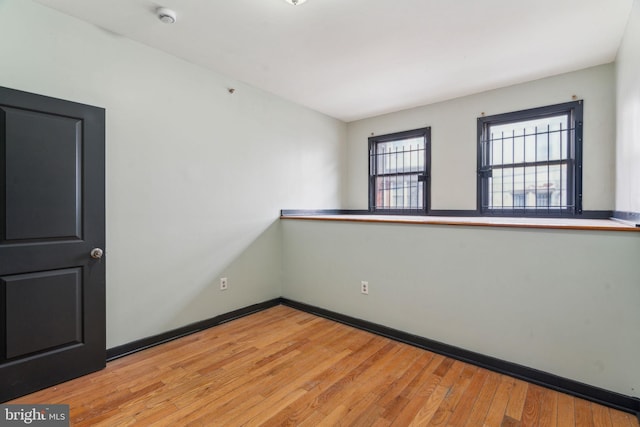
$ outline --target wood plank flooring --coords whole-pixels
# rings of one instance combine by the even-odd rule
[[[362,426],[590,426],[639,427],[635,416],[550,390],[283,306],[279,306],[113,361],[102,371],[17,399],[10,403],[49,404],[64,403],[70,405],[71,425],[76,426],[192,426],[287,426],[353,425]]]

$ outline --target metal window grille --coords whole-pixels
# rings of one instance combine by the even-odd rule
[[[369,210],[380,213],[415,214],[426,213],[427,209],[428,191],[429,142],[430,128],[425,128],[399,133],[369,138]]]
[[[571,216],[581,213],[582,123],[582,101],[489,117],[479,118],[479,166],[478,177],[479,209],[483,214],[534,216]]]

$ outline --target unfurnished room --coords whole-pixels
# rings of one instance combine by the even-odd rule
[[[0,425],[103,426],[339,426],[640,426],[640,0],[405,0],[0,0]]]

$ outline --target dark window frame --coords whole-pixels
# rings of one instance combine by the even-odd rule
[[[583,100],[569,102],[489,116],[478,117],[477,122],[477,212],[482,216],[537,217],[579,217],[582,213],[582,174],[583,152]],[[566,160],[555,161],[547,160],[532,162],[523,161],[522,165],[529,167],[535,164],[560,164],[565,163],[567,168],[567,206],[558,208],[539,208],[535,207],[511,208],[493,208],[489,207],[489,182],[493,169],[489,163],[490,149],[488,145],[489,135],[489,130],[491,126],[508,124],[557,116],[563,114],[568,114],[568,122],[571,128]],[[507,166],[516,167],[517,164],[507,164]],[[503,162],[502,168],[506,167]]]
[[[431,201],[430,186],[431,154],[431,127],[425,127],[416,129],[369,137],[368,140],[369,164],[368,168],[369,176],[369,192],[368,209],[370,213],[394,215],[428,215],[430,211],[430,199]],[[424,170],[417,173],[418,179],[418,185],[420,182],[424,186],[422,192],[423,193],[422,208],[403,208],[399,209],[381,208],[376,206],[376,178],[385,175],[378,173],[375,159],[378,152],[377,148],[379,143],[386,143],[406,139],[424,137]],[[415,172],[397,173],[393,174],[385,174],[389,176],[397,176],[405,174],[415,174]]]

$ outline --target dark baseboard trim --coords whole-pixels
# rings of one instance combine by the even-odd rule
[[[395,329],[314,306],[284,298],[276,298],[184,326],[164,333],[127,343],[107,350],[107,362],[216,326],[281,304],[376,334],[484,368],[591,401],[636,415],[640,422],[640,399],[613,392],[510,362],[488,356]]]
[[[281,302],[281,298],[274,299],[239,309],[197,322],[153,336],[141,339],[115,347],[107,349],[107,362],[171,341],[212,327],[242,317],[279,305]]]
[[[640,227],[640,213],[636,212],[614,211],[612,217],[612,218],[617,219],[628,222],[634,223],[636,227]]]
[[[414,211],[379,211],[373,212],[366,210],[332,209],[316,210],[293,209],[283,209],[281,212],[281,217],[294,216],[311,216],[334,215],[392,215],[421,216],[428,217],[432,216],[436,217],[440,216],[453,217],[518,217],[521,215],[513,215],[513,212],[505,211],[492,213],[483,215],[477,210],[450,210],[432,209],[426,214]],[[533,218],[563,218],[586,219],[609,219],[612,217],[630,221],[640,222],[640,214],[624,212],[616,212],[604,210],[586,210],[578,215],[565,215],[557,213],[533,212],[525,216]],[[626,215],[629,219],[617,216],[617,214]]]
[[[430,351],[500,373],[524,380],[541,386],[565,393],[623,411],[634,414],[640,419],[640,399],[613,392],[524,366],[460,348],[367,321],[355,318],[321,308],[283,298],[281,298],[281,303],[287,306],[332,320]]]

